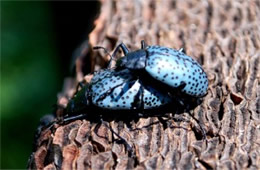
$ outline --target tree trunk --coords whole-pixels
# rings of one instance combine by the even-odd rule
[[[76,63],[78,81],[90,78],[82,71],[87,57],[91,58],[91,67],[93,71],[104,68],[110,58],[102,51],[92,51],[92,46],[102,46],[112,51],[118,43],[123,42],[132,50],[139,49],[141,40],[145,40],[148,45],[159,45],[177,49],[184,48],[187,55],[191,56],[201,64],[208,76],[209,82],[208,94],[204,98],[203,102],[191,111],[197,122],[187,113],[176,114],[172,113],[173,119],[167,120],[167,116],[157,117],[159,116],[140,117],[129,121],[111,120],[100,123],[86,119],[75,120],[66,124],[56,124],[50,129],[40,129],[36,144],[35,152],[33,152],[29,162],[29,168],[80,169],[171,169],[175,168],[182,169],[209,169],[213,168],[238,169],[260,169],[260,1],[237,1],[222,0],[196,1],[192,0],[178,1],[152,1],[148,0],[140,1],[114,1],[104,0],[101,4],[101,14],[95,22],[95,28],[89,36],[89,43],[83,51]],[[67,83],[64,91],[60,95],[58,103],[65,106],[68,101],[65,95],[72,96],[76,89]],[[202,139],[198,124],[198,121],[206,132],[206,139]],[[132,147],[135,156],[130,155],[126,148],[126,143]],[[62,114],[62,110],[58,109],[57,114]],[[117,141],[122,137],[125,141]],[[121,111],[121,115],[128,114]],[[119,134],[118,137],[113,131]],[[112,130],[107,127],[111,126]]]

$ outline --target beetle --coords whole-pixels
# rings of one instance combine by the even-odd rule
[[[86,85],[70,100],[66,109],[66,112],[72,114],[76,113],[90,107],[95,107],[108,110],[131,110],[140,111],[158,108],[169,105],[177,101],[188,109],[191,109],[191,106],[186,104],[192,101],[195,107],[197,100],[195,99],[203,96],[207,93],[208,83],[207,75],[199,64],[180,50],[175,50],[170,48],[158,46],[147,46],[144,41],[141,41],[141,49],[131,52],[128,49],[123,43],[119,44],[111,56],[108,69],[101,70],[95,73],[90,83]],[[122,50],[125,56],[117,60],[116,66],[115,70],[110,68],[111,63],[120,48]],[[109,54],[105,48],[101,47],[95,47],[95,49],[102,48]]]
[[[69,102],[65,111],[70,114],[82,111],[88,107],[96,107],[109,110],[139,110],[139,111],[157,108],[159,108],[171,103],[173,100],[165,90],[158,90],[156,86],[151,84],[146,80],[140,79],[133,74],[127,69],[117,71],[113,69],[106,69],[94,73],[94,75],[90,83],[82,87],[82,88]]]
[[[141,42],[141,49],[134,51],[130,52],[124,43],[119,44],[116,48],[112,55],[111,60],[114,60],[116,54],[121,48],[125,56],[119,59],[118,58],[116,65],[116,69],[127,69],[131,70],[135,73],[139,74],[144,73],[140,71],[146,71],[150,76],[164,84],[168,85],[169,87],[176,88],[180,89],[182,93],[194,97],[202,97],[207,94],[208,84],[208,79],[206,74],[201,65],[196,61],[182,52],[182,50],[177,50],[161,46],[147,46],[143,39]]]

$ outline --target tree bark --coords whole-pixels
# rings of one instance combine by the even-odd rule
[[[95,28],[89,36],[89,43],[83,51],[76,63],[77,71],[77,81],[91,78],[83,72],[85,57],[90,57],[92,71],[104,68],[110,57],[102,51],[92,51],[92,46],[102,46],[112,51],[118,43],[123,42],[132,50],[140,49],[140,40],[145,40],[147,44],[164,46],[176,49],[184,48],[187,55],[191,56],[201,64],[208,76],[209,82],[208,93],[201,104],[194,109],[192,113],[206,131],[206,139],[201,138],[197,122],[186,113],[176,114],[172,113],[173,117],[178,118],[168,120],[164,117],[151,116],[138,118],[128,122],[117,120],[106,121],[98,126],[99,123],[87,119],[75,120],[67,124],[57,124],[51,129],[40,129],[36,144],[35,152],[32,153],[29,163],[29,168],[46,169],[130,169],[134,168],[139,169],[213,169],[260,169],[260,1],[235,1],[223,0],[195,1],[191,0],[179,1],[152,1],[148,0],[142,1],[115,1],[103,0],[100,15],[95,22]],[[58,104],[65,106],[68,100],[65,96],[72,96],[76,89],[75,85],[71,86],[67,83],[64,90],[59,96]],[[133,148],[135,156],[129,156],[125,143],[118,141],[119,137],[112,132],[108,125],[125,140]],[[62,110],[57,109],[57,114],[62,115]],[[121,115],[127,114],[122,111]]]

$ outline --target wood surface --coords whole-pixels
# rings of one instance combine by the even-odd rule
[[[170,47],[176,49],[184,48],[187,55],[191,56],[201,64],[208,76],[209,82],[208,94],[204,97],[203,102],[191,111],[198,123],[187,112],[178,114],[174,112],[159,116],[151,116],[128,119],[128,121],[110,117],[101,124],[97,121],[86,119],[75,120],[69,123],[63,124],[56,123],[51,129],[40,128],[36,141],[35,150],[31,155],[28,167],[42,169],[175,169],[260,169],[260,1],[256,0],[235,1],[223,0],[211,0],[207,1],[193,0],[176,1],[164,0],[153,1],[147,0],[142,1],[137,0],[129,1],[125,0],[115,1],[103,0],[101,4],[100,14],[95,23],[95,27],[89,36],[89,43],[79,56],[76,63],[77,81],[88,80],[92,78],[83,71],[87,64],[94,71],[102,69],[106,67],[109,57],[103,50],[92,51],[92,47],[97,45],[107,48],[111,53],[117,44],[123,42],[132,50],[140,49],[140,40],[144,40],[150,45],[158,45]],[[58,104],[65,106],[69,100],[67,96],[72,97],[76,89],[76,84],[67,79],[63,91],[59,96]],[[108,128],[108,125],[133,148],[134,155],[129,154],[123,141]],[[198,122],[206,132],[206,139],[203,139]],[[63,114],[63,109],[56,109],[59,116]],[[119,113],[123,117],[127,114],[123,111]],[[87,114],[95,114],[90,109]],[[169,115],[174,118],[169,119]]]

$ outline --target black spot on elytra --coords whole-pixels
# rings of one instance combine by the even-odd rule
[[[168,73],[163,76],[165,79],[168,75]]]

